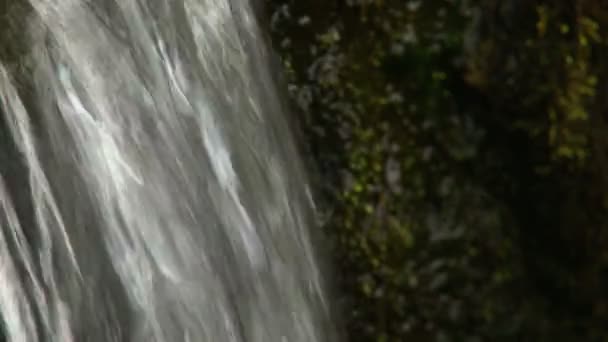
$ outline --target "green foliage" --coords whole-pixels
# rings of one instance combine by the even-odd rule
[[[606,127],[602,113],[608,106],[598,95],[607,84],[604,57],[608,10],[591,1],[567,1],[558,5],[548,1],[497,1],[475,2],[438,0],[420,1],[385,0],[381,1],[306,1],[273,0],[274,40],[286,66],[294,103],[301,111],[311,150],[325,181],[321,182],[329,218],[324,225],[333,247],[349,340],[376,341],[488,341],[602,340],[608,337],[602,321],[608,308],[608,299],[602,292],[607,268],[605,222],[608,208],[606,194]]]

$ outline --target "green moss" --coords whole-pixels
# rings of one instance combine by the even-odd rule
[[[589,2],[480,2],[460,3],[436,0],[420,2],[393,0],[356,2],[352,6],[338,1],[292,2],[292,16],[307,14],[319,25],[302,29],[289,26],[276,34],[298,36],[300,43],[280,51],[293,70],[289,82],[297,89],[313,90],[313,100],[306,108],[308,136],[317,161],[329,181],[323,184],[331,216],[323,228],[333,243],[340,290],[349,306],[343,309],[351,341],[425,341],[446,340],[532,341],[575,340],[583,329],[589,336],[607,336],[597,313],[580,314],[579,308],[608,303],[600,290],[605,283],[597,270],[608,266],[601,256],[604,245],[588,236],[602,236],[608,217],[605,192],[608,186],[602,152],[608,145],[606,124],[597,113],[606,109],[599,96],[608,79],[608,66],[604,63],[607,11]],[[575,280],[583,275],[593,280],[584,284]],[[323,126],[323,137],[311,128]]]

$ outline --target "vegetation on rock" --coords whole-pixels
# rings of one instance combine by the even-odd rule
[[[608,338],[608,328],[604,323],[608,313],[608,243],[606,229],[608,210],[608,130],[606,119],[608,103],[602,95],[608,88],[606,54],[608,7],[596,1],[570,0],[558,3],[549,1],[359,0],[271,0],[273,41],[283,60],[293,101],[300,113],[310,150],[319,170],[322,193],[325,233],[330,237],[349,341],[601,341]]]

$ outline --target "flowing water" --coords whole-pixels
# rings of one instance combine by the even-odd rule
[[[312,205],[307,183],[289,128],[252,4],[245,0],[30,0],[31,12],[22,37],[29,49],[20,76],[0,65],[1,158],[0,201],[0,315],[6,340],[18,342],[59,341],[239,341],[268,342],[333,340],[320,272],[310,235]]]

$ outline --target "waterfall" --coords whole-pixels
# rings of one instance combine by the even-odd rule
[[[32,9],[22,38],[28,46],[21,75],[0,64],[0,146],[2,153],[0,172],[0,314],[5,336],[10,342],[67,341],[195,341],[310,342],[334,340],[323,280],[311,235],[312,201],[306,176],[290,131],[281,91],[276,87],[267,49],[252,3],[244,0],[29,0]]]

